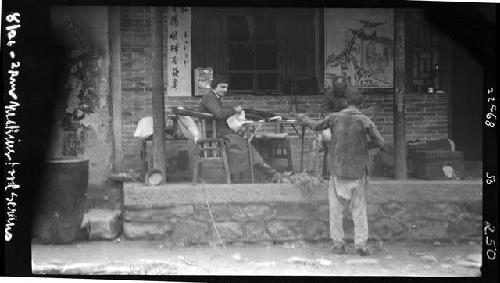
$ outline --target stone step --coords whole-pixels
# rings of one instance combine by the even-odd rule
[[[120,233],[122,229],[122,211],[117,209],[109,210],[111,209],[91,209],[85,213],[81,226],[82,229],[86,229],[88,234],[88,238],[92,240],[108,240],[116,238]]]
[[[93,209],[108,209],[112,210],[121,208],[123,200],[123,193],[122,184],[118,182],[113,182],[109,181],[104,184],[100,185],[94,185],[90,184],[87,190],[86,207],[86,211],[89,211]]]

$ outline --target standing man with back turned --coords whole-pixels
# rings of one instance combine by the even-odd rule
[[[366,192],[368,188],[368,178],[369,148],[376,147],[382,148],[384,141],[371,119],[360,112],[358,108],[364,100],[358,90],[347,94],[347,108],[338,112],[330,114],[322,120],[315,121],[304,115],[297,115],[297,119],[303,122],[309,127],[317,131],[330,128],[331,132],[331,151],[329,156],[330,182],[328,191],[330,211],[330,236],[333,242],[333,252],[339,254],[346,253],[346,244],[344,240],[343,219],[343,211],[345,206],[349,206],[354,224],[354,242],[357,253],[364,256],[370,254],[367,246],[368,234],[368,226],[366,210]]]

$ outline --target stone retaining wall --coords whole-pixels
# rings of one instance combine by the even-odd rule
[[[329,239],[329,222],[326,183],[317,193],[305,194],[297,186],[281,184],[229,185],[211,185],[169,184],[164,186],[150,187],[139,184],[125,184],[124,189],[125,200],[123,230],[126,237],[132,239],[159,239],[171,241],[177,244],[204,244],[218,242],[218,233],[225,242],[290,241],[304,240],[308,241],[325,240]],[[481,238],[482,204],[481,184],[473,182],[419,182],[403,183],[395,181],[373,182],[368,197],[369,234],[371,240],[452,240],[477,239]],[[353,237],[353,223],[348,214],[344,226],[348,239]],[[217,228],[217,232],[212,223],[212,217]],[[207,199],[210,206],[210,211],[207,205]]]

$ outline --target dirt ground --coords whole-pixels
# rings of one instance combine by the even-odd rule
[[[480,276],[481,256],[481,246],[479,242],[457,243],[425,243],[412,244],[403,242],[381,245],[371,245],[372,255],[364,257],[352,254],[340,255],[332,254],[326,244],[316,244],[296,243],[280,245],[245,245],[222,247],[168,247],[165,243],[150,241],[135,241],[117,240],[112,242],[96,241],[81,242],[68,245],[32,245],[32,268],[34,274],[72,274],[95,275],[261,275],[272,276],[276,275],[299,276],[380,276],[453,277],[473,277]]]

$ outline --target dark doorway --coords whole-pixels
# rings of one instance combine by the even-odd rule
[[[478,161],[482,159],[482,99],[484,91],[483,87],[484,77],[484,69],[480,63],[462,46],[455,44],[453,47],[453,53],[452,90],[450,99],[451,113],[451,131],[450,135],[456,145],[456,149],[464,152],[464,158],[468,161]]]

